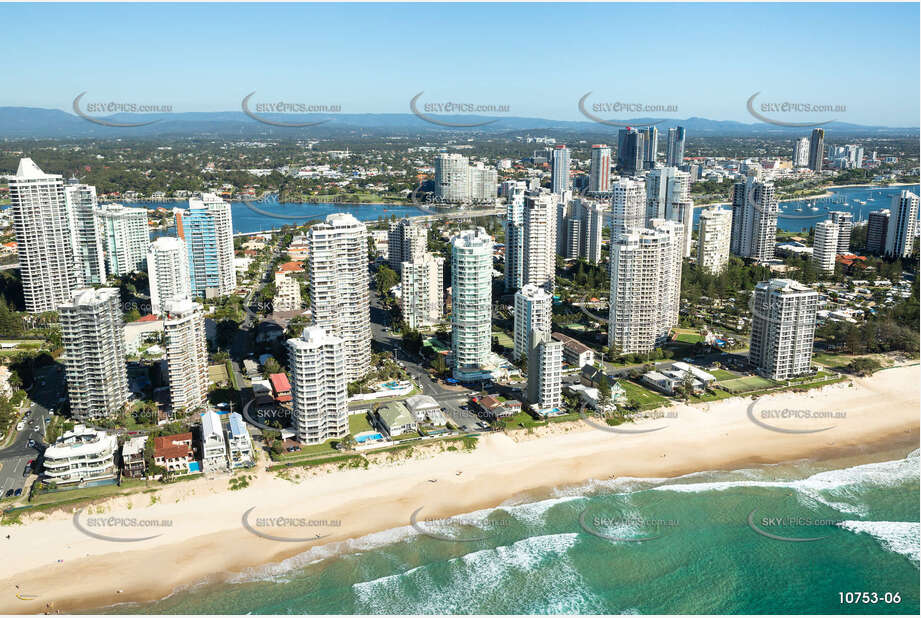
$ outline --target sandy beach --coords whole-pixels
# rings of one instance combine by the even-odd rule
[[[293,469],[286,479],[260,469],[248,487],[229,491],[229,477],[167,485],[153,493],[139,493],[90,507],[76,518],[84,530],[123,538],[156,537],[147,540],[123,542],[95,538],[77,528],[73,511],[37,515],[19,525],[0,527],[0,611],[8,613],[66,612],[126,602],[156,600],[185,585],[229,576],[245,569],[283,560],[310,548],[409,525],[411,515],[419,509],[419,520],[465,513],[536,495],[541,490],[614,477],[667,477],[693,472],[836,456],[851,449],[919,439],[919,366],[915,365],[881,371],[874,375],[803,393],[783,393],[758,399],[738,398],[691,406],[674,404],[665,418],[643,420],[626,428],[662,430],[630,434],[603,431],[580,422],[529,434],[523,431],[482,437],[475,451],[439,452],[406,461],[381,462],[368,468],[309,472]],[[95,516],[167,521],[172,525],[146,528],[93,527],[88,519]],[[327,521],[299,527],[262,527],[261,523],[278,517]],[[275,535],[305,539],[323,535],[319,540],[284,542],[263,537]],[[792,410],[821,413],[817,419],[777,412]],[[826,430],[810,433],[790,433],[771,430],[764,425],[795,431]]]

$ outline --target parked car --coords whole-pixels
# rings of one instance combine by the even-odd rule
[[[8,489],[5,495],[5,497],[10,497],[13,495],[14,491],[13,489]]]
[[[17,497],[21,495],[22,494],[22,490],[21,488],[17,488],[14,493],[14,496]]]

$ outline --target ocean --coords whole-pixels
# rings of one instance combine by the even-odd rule
[[[198,582],[154,603],[116,605],[98,613],[345,614],[549,614],[572,613],[649,614],[666,613],[917,614],[919,610],[919,453],[904,448],[819,462],[803,461],[728,471],[701,472],[671,479],[620,478],[561,488],[437,524],[419,519],[419,531],[410,526],[311,550],[283,562],[249,570],[219,581]],[[865,593],[867,602],[856,602],[853,593]]]

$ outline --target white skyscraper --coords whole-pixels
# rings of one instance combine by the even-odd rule
[[[67,206],[63,181],[60,175],[46,174],[29,158],[20,159],[17,174],[9,179],[12,218],[17,245],[26,311],[33,313],[39,313],[56,310],[59,306],[71,301],[71,292],[81,284],[74,247],[71,219]]]
[[[589,183],[589,191],[605,193],[609,191],[611,179],[610,175],[611,165],[611,148],[604,144],[596,144],[591,146],[591,153]]]
[[[174,209],[178,237],[185,241],[188,252],[191,287],[193,296],[211,298],[232,294],[236,287],[236,274],[234,264],[234,253],[231,205],[215,195],[206,193],[199,198],[189,199],[189,209]]]
[[[164,304],[167,300],[182,298],[191,298],[191,287],[188,260],[188,252],[184,241],[176,237],[160,237],[151,243],[147,257],[147,264],[151,301],[151,312],[156,315],[162,314]]]
[[[551,333],[552,323],[552,295],[543,288],[530,284],[521,289],[514,295],[514,328],[513,357],[516,361],[528,353],[531,343],[531,334],[533,330],[544,333],[549,337]]]
[[[834,272],[835,266],[835,257],[837,252],[839,227],[830,219],[816,223],[815,230],[812,260],[817,269],[826,273],[830,273]]]
[[[81,285],[97,285],[106,282],[106,273],[102,238],[96,217],[97,199],[95,187],[79,183],[72,178],[65,187],[65,197],[69,213],[74,243],[74,251]]]
[[[391,268],[399,273],[403,262],[412,262],[423,254],[427,247],[427,230],[420,225],[414,224],[408,219],[403,219],[389,224],[388,235],[388,261]]]
[[[118,415],[123,409],[129,398],[122,315],[119,292],[118,288],[80,288],[72,291],[71,301],[58,307],[61,326],[61,337],[64,350],[64,360],[71,413],[75,419],[81,420]]]
[[[452,347],[454,358],[454,378],[462,378],[465,372],[478,370],[486,361],[491,349],[491,299],[493,239],[481,228],[463,231],[452,241]]]
[[[679,170],[675,167],[666,167],[653,170],[646,176],[646,222],[659,217],[680,222],[684,227],[686,234],[683,240],[683,257],[689,257],[691,253],[694,205],[690,197],[690,173]]]
[[[919,202],[919,196],[907,190],[903,190],[898,194],[892,196],[886,240],[885,251],[886,255],[893,257],[907,257],[912,253],[913,245],[918,232]]]
[[[108,275],[121,276],[144,269],[150,242],[147,213],[145,208],[128,208],[120,204],[105,204],[98,208],[97,215],[101,226]]]
[[[490,202],[496,199],[498,185],[498,175],[496,169],[492,167],[487,167],[481,163],[470,165],[467,157],[456,153],[439,153],[435,159],[434,166],[435,170],[434,191],[435,199],[440,202],[456,203],[471,202]]]
[[[571,190],[570,171],[570,150],[564,145],[558,145],[551,151],[551,192],[560,196],[563,192]]]
[[[164,323],[164,332],[171,403],[173,411],[191,411],[205,404],[207,400],[209,383],[208,372],[208,357],[204,315],[201,305],[187,298],[172,298],[163,302],[163,310],[166,316]]]
[[[777,223],[779,208],[772,180],[762,181],[759,175],[751,175],[743,182],[735,183],[732,196],[732,221],[731,252],[735,255],[760,261],[768,261],[773,259],[776,240]]]
[[[436,157],[434,162],[435,174],[435,180],[434,193],[436,200],[444,202],[463,202],[469,200],[469,166],[467,157],[454,153],[439,153]]]
[[[579,235],[580,243],[578,256],[585,259],[591,263],[596,264],[601,261],[601,255],[605,210],[603,204],[595,203],[584,200],[573,200],[573,216],[580,221],[580,231]]]
[[[506,195],[507,201],[507,211],[505,225],[505,261],[505,285],[507,291],[516,290],[523,286],[524,220],[524,207],[525,187],[523,182],[510,189]]]
[[[305,328],[300,338],[288,339],[288,354],[291,382],[294,423],[298,439],[303,443],[316,444],[348,434],[348,405],[347,400],[348,372],[345,345],[341,338],[331,335],[318,326]]]
[[[410,329],[414,330],[439,323],[443,317],[444,295],[443,279],[444,275],[444,258],[425,252],[414,261],[401,264],[402,314]]]
[[[532,284],[552,288],[554,284],[556,260],[556,214],[555,201],[551,195],[544,192],[526,194],[524,200],[523,249],[523,285]]]
[[[651,228],[634,228],[612,241],[611,258],[611,282],[608,344],[613,354],[645,353],[664,343],[667,339],[671,328],[677,325],[680,294],[683,228],[680,223],[654,218],[650,223]]]
[[[815,329],[818,294],[815,290],[792,280],[782,279],[773,279],[756,284],[751,301],[752,323],[749,359],[759,374],[770,379],[784,380],[810,372]]]
[[[347,377],[350,382],[363,377],[370,369],[371,345],[367,231],[366,226],[349,213],[335,213],[327,216],[325,223],[312,226],[308,233],[309,254],[307,267],[314,324],[321,327],[328,333],[342,339],[346,359]]]
[[[612,188],[611,213],[611,236],[612,240],[626,232],[628,228],[644,228],[646,223],[646,191],[645,182],[641,179],[621,178],[613,183]]]
[[[808,167],[809,163],[810,142],[809,138],[804,137],[796,140],[795,142],[793,154],[793,166],[796,168]]]
[[[699,222],[698,247],[698,267],[712,274],[719,274],[724,270],[728,262],[731,232],[732,212],[715,207],[705,209],[701,214]]]
[[[844,254],[849,253],[850,239],[853,222],[852,213],[844,211],[830,211],[829,213],[832,222],[834,222],[838,228],[837,239],[838,237],[837,248],[837,254]]]
[[[468,200],[475,203],[494,203],[497,196],[498,180],[497,170],[492,167],[487,167],[479,162],[470,166],[468,173]]]
[[[562,365],[564,343],[553,340],[547,332],[532,331],[528,356],[528,374],[527,379],[528,403],[540,410],[560,409],[562,405]]]

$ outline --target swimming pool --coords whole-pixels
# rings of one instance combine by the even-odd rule
[[[384,436],[380,433],[376,432],[368,432],[355,435],[354,438],[357,443],[363,443],[370,440],[382,440]]]
[[[189,472],[192,473],[196,473],[201,471],[200,464],[200,463],[196,461],[188,464]]]

